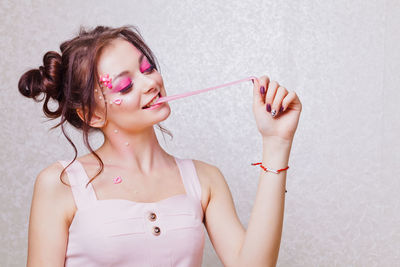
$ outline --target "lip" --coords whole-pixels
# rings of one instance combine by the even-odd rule
[[[161,92],[158,92],[157,94],[150,99],[151,100],[147,102],[142,108],[142,109],[146,109],[144,107],[150,103],[152,101],[158,96],[161,97]]]
[[[158,103],[160,104],[155,104],[145,110],[150,110],[157,109],[165,103]]]

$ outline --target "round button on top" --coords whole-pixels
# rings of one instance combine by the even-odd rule
[[[149,214],[148,219],[151,221],[155,221],[157,218],[156,214],[152,212],[152,213]]]
[[[161,230],[160,229],[159,227],[155,226],[153,228],[153,234],[157,236],[160,235]]]

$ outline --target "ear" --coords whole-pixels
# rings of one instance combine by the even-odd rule
[[[90,126],[96,128],[100,128],[104,127],[106,123],[104,114],[101,113],[97,110],[99,109],[95,109],[92,115],[92,117],[89,123]],[[82,110],[83,109],[78,108],[77,107],[76,112],[82,121],[86,121],[84,120],[84,116],[87,118],[88,114],[88,111],[86,110],[84,115]]]

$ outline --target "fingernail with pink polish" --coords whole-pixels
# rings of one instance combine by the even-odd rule
[[[260,92],[263,96],[265,93],[265,88],[266,87],[262,86],[260,88]]]
[[[271,105],[269,104],[267,104],[267,111],[270,112],[271,112]]]

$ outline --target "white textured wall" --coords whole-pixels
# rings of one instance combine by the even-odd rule
[[[400,159],[400,122],[399,118],[400,82],[400,2],[395,0],[311,1],[236,1],[228,0],[188,1],[36,1],[10,1],[0,0],[0,85],[1,161],[0,176],[1,237],[0,266],[22,266],[26,263],[28,218],[34,180],[39,171],[58,159],[68,159],[73,152],[58,130],[47,132],[55,122],[46,122],[40,105],[18,94],[17,85],[20,75],[30,67],[38,67],[46,50],[58,50],[59,44],[77,33],[79,25],[94,26],[100,24],[115,26],[130,24],[138,25],[144,37],[159,59],[168,95],[203,88],[253,75],[268,75],[299,95],[303,105],[303,111],[292,150],[288,175],[285,220],[278,266],[400,266],[400,172],[398,166]],[[163,124],[174,133],[174,140],[160,143],[173,155],[198,159],[217,165],[223,172],[231,189],[241,221],[247,226],[256,191],[259,169],[249,165],[261,158],[260,139],[251,110],[251,84],[247,83],[171,102],[172,114]],[[207,239],[203,266],[222,266]],[[77,132],[71,131],[82,153],[84,149]],[[102,140],[95,135],[94,144]]]

